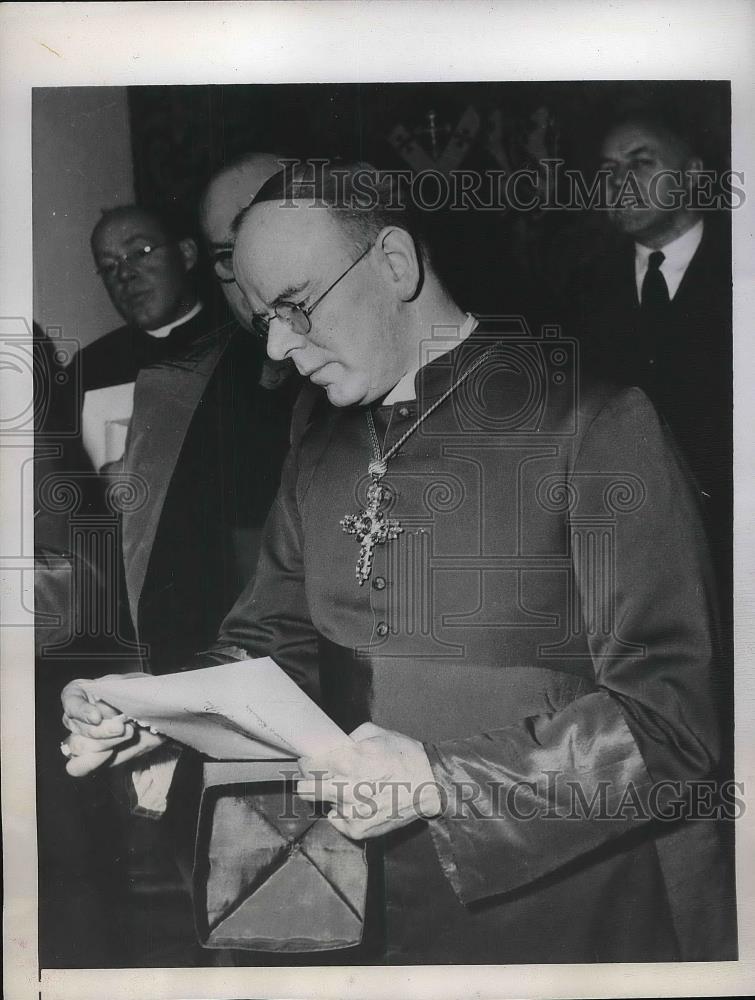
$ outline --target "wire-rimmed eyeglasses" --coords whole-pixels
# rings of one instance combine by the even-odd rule
[[[285,301],[278,302],[274,307],[272,315],[255,314],[252,319],[252,327],[255,334],[262,339],[267,339],[269,332],[269,323],[276,318],[287,324],[294,333],[300,336],[306,336],[311,330],[311,314],[323,300],[367,255],[373,248],[371,244],[367,249],[362,252],[325,290],[311,305],[306,308],[299,304]]]
[[[173,245],[176,241],[172,240],[159,244],[147,244],[143,247],[132,250],[115,258],[105,260],[97,266],[96,273],[105,280],[112,280],[118,272],[122,264],[137,268],[145,263],[151,254],[166,247]]]

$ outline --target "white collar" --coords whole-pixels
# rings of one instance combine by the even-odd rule
[[[171,323],[154,330],[145,330],[146,333],[155,338],[164,338],[168,336],[174,328],[184,324],[190,320],[201,311],[203,304],[198,301],[192,309],[176,320]]]
[[[685,268],[690,262],[702,239],[704,225],[704,221],[701,217],[691,228],[669,243],[661,248],[664,255],[664,264],[675,270],[681,268]],[[639,258],[646,262],[654,250],[641,244],[636,243],[636,253]]]
[[[425,341],[419,346],[424,358],[419,364],[406,372],[399,381],[383,400],[381,405],[391,405],[397,402],[416,399],[415,380],[418,371],[427,364],[441,356],[453,350],[469,337],[478,324],[477,318],[470,313],[466,313],[467,318],[461,327],[434,327],[432,333],[432,341]]]

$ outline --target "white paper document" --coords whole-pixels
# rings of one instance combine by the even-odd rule
[[[348,737],[271,658],[258,658],[174,674],[129,678],[113,676],[88,682],[85,686],[90,695],[107,703],[135,721],[218,760],[268,759],[317,755],[349,741]]]
[[[82,410],[82,441],[95,469],[99,471],[105,464],[119,460],[124,456],[127,433],[133,410],[133,402],[135,383],[130,382],[86,391],[84,395]]]

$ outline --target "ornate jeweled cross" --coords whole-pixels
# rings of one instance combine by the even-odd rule
[[[357,514],[346,515],[340,523],[345,533],[355,535],[360,545],[360,552],[356,567],[356,576],[360,587],[368,580],[371,574],[375,546],[396,538],[403,530],[398,520],[386,517],[382,507],[387,502],[388,492],[375,477],[367,490],[367,506]]]

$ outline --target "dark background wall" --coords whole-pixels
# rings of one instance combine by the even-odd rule
[[[328,84],[136,87],[128,88],[137,193],[143,198],[192,204],[208,176],[225,161],[249,149],[275,149],[289,155],[367,159],[381,169],[408,166],[389,140],[392,132],[401,124],[430,150],[430,115],[434,115],[438,149],[442,152],[450,132],[470,105],[478,113],[482,124],[462,165],[494,168],[501,165],[492,152],[498,130],[510,164],[515,168],[533,160],[526,141],[535,127],[531,117],[541,108],[546,108],[551,122],[550,154],[563,156],[569,165],[586,170],[594,165],[595,146],[614,109],[635,100],[658,99],[692,119],[704,139],[708,155],[725,162],[730,141],[729,84],[712,82],[589,82],[409,84]]]
[[[137,197],[148,203],[171,206],[195,228],[194,210],[203,186],[218,167],[242,152],[253,149],[277,151],[290,156],[368,160],[380,169],[418,169],[406,154],[406,143],[416,142],[430,165],[450,149],[452,168],[480,170],[538,168],[542,157],[562,157],[566,166],[590,174],[596,167],[599,139],[616,108],[652,99],[687,121],[698,137],[707,165],[727,167],[730,145],[729,87],[727,83],[691,82],[608,82],[359,84],[137,87],[128,90]],[[467,308],[526,310],[534,300],[544,308],[540,319],[558,321],[547,306],[568,288],[573,272],[590,254],[600,252],[605,227],[590,213],[554,211],[500,212],[434,212],[441,233],[447,280]],[[467,136],[456,131],[461,122]]]
[[[367,159],[380,168],[417,170],[406,149],[413,144],[422,153],[421,165],[475,171],[537,169],[543,158],[562,157],[567,167],[589,173],[595,168],[598,141],[615,108],[652,97],[691,121],[709,166],[727,168],[730,148],[730,103],[728,82],[591,82],[149,86],[122,88],[36,88],[33,107],[33,155],[35,319],[87,344],[119,323],[91,266],[89,235],[101,208],[133,200],[174,210],[189,231],[196,232],[196,208],[200,192],[216,168],[248,149],[278,151],[286,155]],[[599,253],[607,237],[601,213],[542,210],[479,212],[434,212],[448,284],[464,306],[481,311],[531,312],[533,302],[541,311],[534,321],[560,322],[556,303],[568,290],[573,274],[589,256]]]

